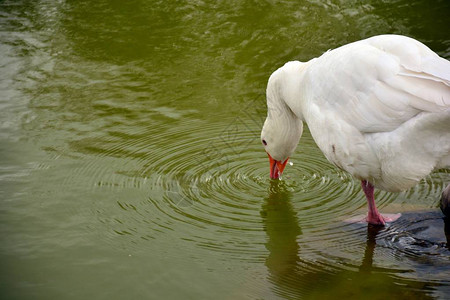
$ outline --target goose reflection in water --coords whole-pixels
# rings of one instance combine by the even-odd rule
[[[308,256],[311,251],[311,245],[306,245],[306,243],[302,254],[302,245],[303,233],[301,227],[301,223],[292,206],[292,195],[282,181],[272,181],[268,193],[261,210],[264,226],[268,238],[266,246],[269,252],[266,263],[269,273],[268,281],[272,284],[272,289],[274,293],[283,298],[291,299],[335,299],[341,297],[348,297],[352,299],[383,298],[390,299],[394,298],[423,299],[431,298],[427,294],[434,288],[432,283],[400,278],[394,274],[412,271],[376,267],[377,263],[374,259],[374,254],[377,247],[377,237],[383,229],[379,227],[368,225],[367,232],[365,250],[361,255],[362,259],[360,265],[347,267],[352,263],[346,263],[329,257],[330,261],[318,262]],[[320,252],[326,257],[327,249],[312,249],[316,252]],[[416,291],[411,293],[411,288]]]

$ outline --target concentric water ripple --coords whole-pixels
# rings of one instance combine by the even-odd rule
[[[296,154],[291,159],[280,182],[269,180],[268,160],[259,141],[259,124],[239,118],[207,123],[187,117],[182,124],[176,122],[170,126],[142,127],[140,131],[128,132],[124,129],[111,131],[99,138],[81,139],[71,145],[86,161],[68,177],[67,184],[88,187],[93,197],[100,193],[111,193],[110,202],[93,202],[91,211],[109,230],[109,234],[101,237],[112,242],[119,237],[123,239],[122,247],[144,250],[155,240],[169,247],[174,239],[187,241],[198,247],[247,262],[265,262],[272,280],[286,292],[296,295],[295,286],[311,282],[298,283],[299,277],[307,281],[307,273],[331,276],[339,272],[381,268],[390,274],[404,274],[411,262],[397,263],[399,256],[408,257],[408,252],[386,238],[387,233],[381,232],[373,242],[379,243],[386,262],[380,266],[368,264],[368,252],[367,226],[350,224],[342,221],[351,216],[367,213],[366,202],[359,183],[348,174],[332,166],[318,150],[308,132],[303,136]],[[377,203],[381,211],[391,206],[391,211],[400,208],[411,199],[428,208],[436,205],[430,201],[444,187],[442,176],[448,175],[445,171],[431,176],[412,190],[399,194],[376,192]],[[230,124],[237,125],[230,131]],[[424,203],[419,199],[429,199]]]
[[[243,237],[259,231],[260,225],[259,208],[264,192],[264,182],[268,182],[265,162],[266,158],[260,148],[255,146],[255,132],[241,130],[234,135],[232,144],[223,137],[224,123],[206,124],[194,120],[166,130],[155,130],[147,127],[141,132],[130,134],[111,133],[108,139],[89,138],[73,143],[73,147],[86,156],[83,166],[74,171],[68,179],[66,184],[88,186],[94,194],[101,190],[113,193],[116,204],[121,210],[121,214],[109,222],[118,227],[114,232],[119,233],[125,232],[131,236],[140,234],[129,229],[139,227],[140,223],[153,224],[141,238],[150,238],[160,233],[172,231],[173,223],[188,225],[180,228],[189,232],[177,231],[176,236],[185,239],[190,239],[201,245],[224,248],[206,240],[205,236],[197,237],[192,227],[216,232],[241,231]],[[108,203],[95,203],[94,211],[99,212],[99,219],[104,220],[103,214],[109,215],[107,210],[117,210]],[[235,147],[245,145],[249,146],[244,153],[239,153]],[[123,197],[118,196],[126,193],[131,195]],[[235,240],[236,248],[241,247]]]

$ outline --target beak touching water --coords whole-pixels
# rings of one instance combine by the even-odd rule
[[[275,160],[268,154],[269,159],[270,163],[270,178],[273,179],[277,179],[281,176],[284,169],[289,159],[288,157],[284,162],[283,162]]]

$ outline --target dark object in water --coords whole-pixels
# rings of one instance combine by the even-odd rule
[[[441,197],[440,206],[441,211],[448,217],[450,218],[450,183],[443,192]]]

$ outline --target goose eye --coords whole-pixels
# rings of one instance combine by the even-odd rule
[[[267,143],[265,140],[262,140],[262,142],[266,147]]]

